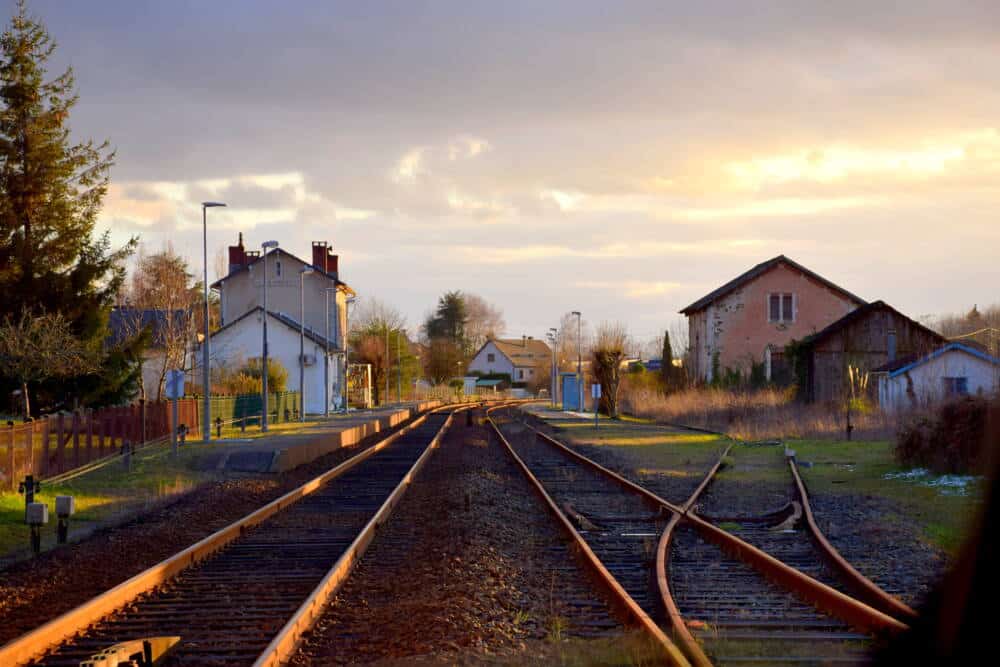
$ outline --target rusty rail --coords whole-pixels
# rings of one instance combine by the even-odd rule
[[[0,665],[20,665],[35,659],[102,618],[124,606],[142,594],[171,579],[184,570],[204,560],[243,535],[246,531],[319,489],[331,481],[369,458],[424,422],[429,414],[446,410],[454,410],[456,406],[447,406],[427,412],[393,434],[320,475],[194,544],[58,617],[0,647]]]
[[[828,562],[851,588],[871,606],[900,620],[909,621],[915,620],[918,616],[915,610],[884,590],[853,567],[826,538],[820,529],[813,514],[806,489],[798,470],[795,458],[789,455],[788,462],[801,502],[811,537]]]
[[[749,565],[768,578],[823,611],[859,629],[877,634],[898,633],[908,629],[907,625],[887,614],[814,579],[735,536],[698,517],[690,508],[679,507],[654,493],[628,480],[573,450],[554,438],[532,426],[527,426],[539,436],[577,460],[582,462],[612,479],[622,486],[638,492],[672,512],[680,515],[680,520],[690,523],[702,537]],[[718,464],[712,468],[717,472]],[[700,488],[708,485],[704,481]]]
[[[278,667],[288,661],[296,651],[304,634],[309,631],[348,578],[374,538],[379,527],[386,522],[405,492],[451,425],[454,414],[472,406],[455,409],[418,459],[371,519],[295,613],[287,622],[255,662],[254,667]]]
[[[540,497],[576,546],[584,562],[595,574],[597,578],[610,593],[617,607],[637,626],[652,638],[661,649],[669,663],[683,667],[692,665],[680,650],[644,610],[635,601],[608,570],[545,489],[542,484],[518,455],[490,416],[488,414],[502,405],[487,410],[487,420],[507,452],[512,458]],[[589,461],[593,466],[601,467],[594,462]]]

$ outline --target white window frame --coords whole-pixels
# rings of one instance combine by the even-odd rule
[[[765,304],[766,322],[776,324],[790,324],[797,321],[798,309],[798,298],[796,292],[768,292]],[[791,297],[791,319],[784,319],[784,297]],[[773,298],[777,298],[778,302],[778,319],[772,318],[771,302]]]

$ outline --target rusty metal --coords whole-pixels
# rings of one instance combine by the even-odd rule
[[[693,502],[685,503],[685,507],[680,507],[661,498],[656,494],[630,481],[575,451],[551,436],[531,426],[525,424],[541,438],[572,458],[613,479],[621,486],[641,494],[680,516],[680,521],[691,525],[703,538],[749,565],[770,580],[829,614],[859,629],[877,634],[894,634],[906,630],[908,626],[887,614],[810,577],[739,538],[715,526],[696,515],[692,510]],[[706,479],[699,487],[699,494],[709,485]],[[717,471],[723,457],[713,467],[713,474]],[[667,569],[664,562],[664,577]]]
[[[623,587],[596,555],[590,546],[559,507],[542,484],[513,448],[490,415],[495,408],[491,408],[487,413],[487,421],[504,447],[529,481],[537,493],[576,545],[585,564],[594,572],[598,579],[611,595],[617,606],[634,624],[648,634],[657,644],[670,664],[683,666],[691,664],[680,650]]]
[[[278,667],[290,659],[297,649],[304,634],[310,630],[331,600],[341,588],[373,540],[379,526],[386,522],[391,513],[415,477],[438,446],[442,437],[451,425],[455,412],[472,409],[463,407],[451,413],[416,462],[347,549],[265,649],[254,663],[254,667]]]
[[[59,617],[0,647],[0,664],[14,666],[33,660],[126,605],[145,593],[171,580],[185,570],[199,564],[249,533],[276,514],[320,490],[331,481],[347,473],[424,424],[432,412],[418,418],[412,423],[367,449],[246,516]],[[243,565],[239,570],[252,575],[253,569]],[[247,547],[252,551],[255,547],[251,544]],[[275,589],[276,594],[280,594],[280,589]]]
[[[799,473],[794,456],[786,458],[797,489],[811,537],[830,565],[852,589],[870,605],[891,616],[908,622],[916,619],[918,615],[915,610],[881,588],[854,568],[825,537],[815,520],[804,483]]]

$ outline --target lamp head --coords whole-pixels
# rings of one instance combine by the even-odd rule
[[[316,272],[312,266],[306,266],[299,270],[299,272],[304,275],[309,274]]]
[[[571,314],[579,317],[581,316],[581,312],[579,311],[572,311]]]
[[[266,249],[277,248],[279,245],[276,240],[270,240],[262,243],[261,245],[263,249],[268,250]]]
[[[228,205],[221,202],[207,201],[202,203],[203,208],[222,207],[226,207]]]

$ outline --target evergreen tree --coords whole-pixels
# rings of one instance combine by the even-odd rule
[[[674,360],[669,331],[664,330],[661,365],[660,373],[665,391],[668,393],[677,389],[679,385],[679,374],[678,370],[674,365]]]
[[[467,319],[467,309],[464,297],[460,290],[445,293],[440,299],[435,312],[428,320],[425,326],[429,339],[445,339],[464,349],[467,343],[465,328]]]
[[[72,143],[66,119],[78,100],[72,68],[48,81],[46,64],[57,47],[43,25],[28,14],[24,0],[20,0],[10,24],[0,39],[0,305],[3,315],[56,313],[64,317],[79,340],[95,354],[102,353],[110,306],[124,278],[124,262],[135,246],[134,239],[121,249],[112,249],[108,233],[95,236],[95,223],[107,189],[114,156],[107,143]],[[105,386],[125,386],[133,368],[105,353],[99,372],[60,384],[59,391],[94,397],[104,393]]]

